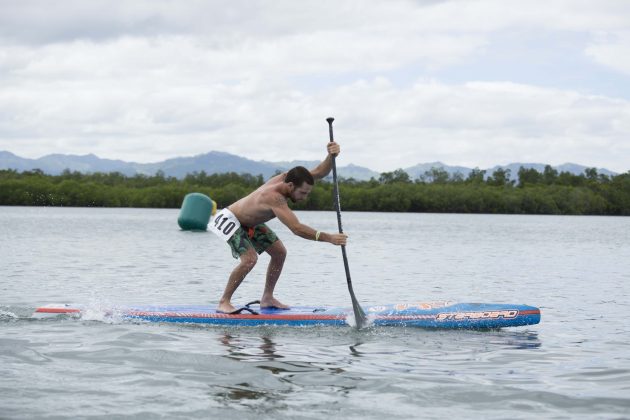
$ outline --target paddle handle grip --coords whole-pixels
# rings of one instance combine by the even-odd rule
[[[336,210],[337,214],[338,227],[339,233],[343,233],[343,228],[341,218],[341,214],[340,199],[338,183],[337,179],[336,156],[332,154],[332,167],[334,187],[335,205]],[[333,128],[332,125],[334,118],[330,117],[326,119],[329,126],[329,136],[330,142],[334,142]]]

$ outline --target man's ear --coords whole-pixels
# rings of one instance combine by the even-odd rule
[[[289,191],[292,192],[295,190],[295,184],[293,182],[289,182],[287,183],[289,187]]]

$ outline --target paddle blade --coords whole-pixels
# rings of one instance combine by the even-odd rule
[[[367,318],[365,313],[362,308],[359,304],[355,297],[353,292],[351,291],[353,310],[357,329],[361,329],[367,325]]]

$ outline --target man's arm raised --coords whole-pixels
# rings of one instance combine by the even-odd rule
[[[346,245],[347,239],[347,235],[343,234],[331,234],[324,232],[319,232],[312,228],[300,222],[295,214],[288,206],[285,200],[280,201],[272,209],[277,218],[292,231],[292,233],[305,239],[322,241],[337,245]]]
[[[340,149],[339,145],[335,142],[328,142],[327,145],[328,154],[324,160],[316,167],[310,171],[312,175],[315,179],[321,179],[328,175],[332,169],[332,157],[337,155],[340,153]]]

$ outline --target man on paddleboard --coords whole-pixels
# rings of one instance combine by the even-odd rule
[[[287,172],[275,176],[253,192],[219,212],[209,229],[227,241],[234,257],[240,259],[239,263],[232,272],[216,311],[227,313],[233,312],[237,309],[231,304],[232,295],[255,265],[259,254],[266,251],[271,257],[267,270],[265,287],[260,302],[261,308],[270,308],[289,309],[287,305],[283,304],[273,296],[274,289],[283,267],[287,251],[277,235],[264,223],[276,217],[296,235],[309,240],[328,242],[335,245],[345,245],[347,238],[345,234],[321,232],[301,223],[288,205],[288,201],[299,202],[307,198],[313,187],[315,179],[321,179],[328,175],[332,168],[332,157],[340,152],[339,144],[330,141],[327,145],[328,155],[319,165],[310,171],[302,166],[295,167]]]

